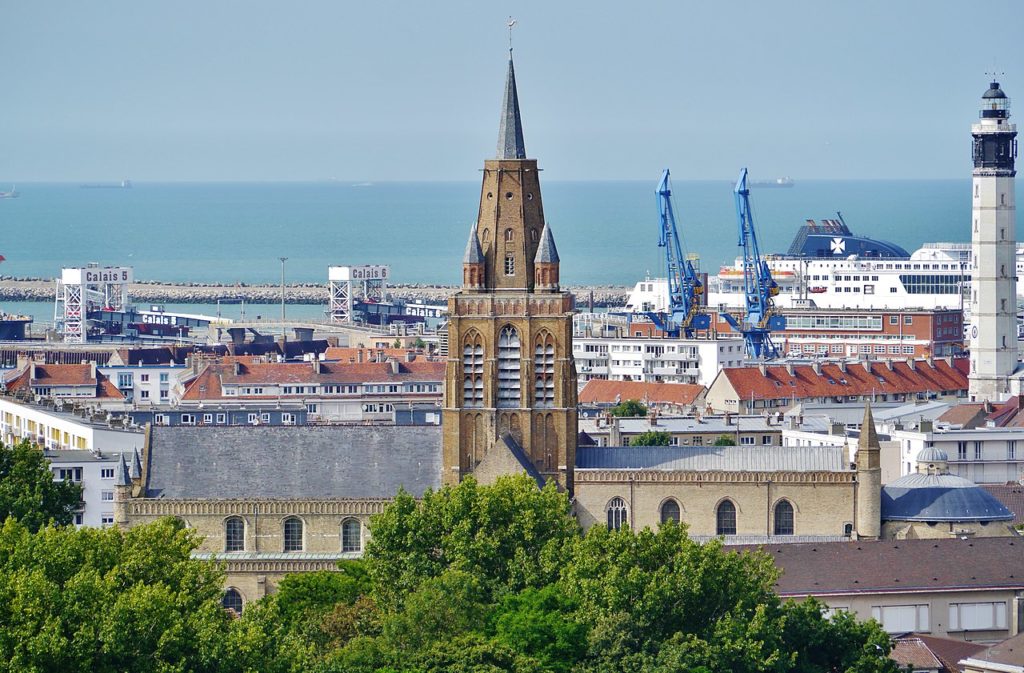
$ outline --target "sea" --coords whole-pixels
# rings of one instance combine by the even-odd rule
[[[283,256],[287,283],[326,283],[329,265],[387,264],[395,283],[452,284],[461,282],[461,255],[479,204],[479,182],[328,182],[264,183],[134,183],[131,188],[89,189],[70,183],[17,184],[19,198],[0,200],[2,276],[56,278],[61,268],[90,264],[134,267],[136,279],[217,283],[279,283]],[[841,216],[855,233],[894,242],[911,252],[927,241],[970,241],[970,178],[945,180],[797,180],[792,188],[753,187],[750,197],[762,253],[785,252],[803,221]],[[656,178],[649,181],[544,182],[544,211],[559,250],[563,285],[632,285],[646,275],[664,275],[664,256],[659,244]],[[736,260],[738,239],[733,186],[728,180],[680,181],[673,182],[674,209],[686,253],[699,254],[701,268],[712,273]],[[52,319],[52,304],[6,303],[0,309]],[[322,307],[291,308],[293,317],[313,317]],[[238,317],[240,305],[219,307],[224,317]],[[191,312],[212,313],[216,306],[180,307]]]

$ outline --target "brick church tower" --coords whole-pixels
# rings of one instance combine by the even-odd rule
[[[463,288],[449,300],[449,358],[447,362],[443,430],[444,483],[452,484],[475,472],[482,481],[502,472],[526,470],[537,478],[556,479],[562,488],[572,492],[577,430],[577,377],[572,352],[572,318],[574,298],[559,287],[559,257],[550,227],[545,222],[536,159],[527,159],[513,65],[510,53],[496,158],[485,160],[478,217],[472,228],[463,258]]]

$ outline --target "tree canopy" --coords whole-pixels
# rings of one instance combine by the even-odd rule
[[[632,446],[667,446],[671,444],[672,435],[665,431],[647,431],[630,439],[629,444]]]
[[[734,437],[726,434],[722,434],[714,441],[714,446],[735,446],[736,442]]]
[[[630,399],[621,402],[610,409],[610,413],[614,416],[619,417],[645,417],[647,414],[647,407],[638,400]]]
[[[19,521],[30,531],[36,531],[51,521],[58,525],[70,524],[81,501],[81,486],[70,481],[55,481],[48,462],[40,449],[25,439],[13,445],[0,444],[0,523],[11,517]]]

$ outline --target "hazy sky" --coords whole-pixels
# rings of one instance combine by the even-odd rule
[[[506,16],[516,16],[515,55],[528,154],[539,159],[548,179],[653,179],[667,165],[676,179],[732,179],[743,164],[759,177],[790,175],[796,178],[944,178],[970,175],[970,126],[987,83],[985,71],[1002,70],[1004,89],[1024,105],[1024,2],[1017,0],[956,1],[852,0],[689,2],[524,1],[402,2],[215,0],[68,0],[64,2],[10,0],[0,14],[0,183],[35,180],[395,180],[475,180],[483,159],[494,154],[507,54]]]

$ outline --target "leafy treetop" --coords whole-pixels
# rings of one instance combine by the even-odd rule
[[[36,531],[51,521],[59,525],[70,524],[81,501],[81,487],[70,481],[55,481],[48,461],[40,449],[25,439],[13,445],[0,444],[0,523],[9,518],[19,520],[31,531]]]

